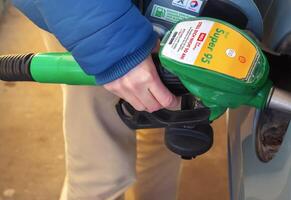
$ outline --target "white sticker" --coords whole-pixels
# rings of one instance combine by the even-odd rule
[[[185,9],[189,10],[196,13],[199,13],[202,6],[203,2],[202,0],[173,0],[172,3],[173,6],[175,6]]]
[[[234,58],[236,55],[236,53],[234,49],[227,49],[226,51],[226,55],[229,57]]]
[[[170,36],[167,41],[163,49],[162,54],[163,55],[170,58],[183,63],[193,65],[196,60],[207,37],[213,26],[214,22],[210,21],[202,20],[196,20],[194,21],[187,21],[179,23],[176,26],[172,31]]]

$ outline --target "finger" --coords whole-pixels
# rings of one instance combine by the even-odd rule
[[[176,96],[177,102],[178,102],[176,106],[168,107],[166,108],[173,111],[180,110],[181,110],[181,105],[182,97],[180,96]]]
[[[138,79],[129,77],[130,78],[127,78],[123,79],[123,85],[125,86],[124,88],[128,90],[127,93],[129,95],[135,95],[135,97],[139,99],[139,100],[145,107],[147,112],[153,112],[163,108],[161,104],[157,101],[150,91],[148,87],[151,83],[153,81],[152,74],[145,71],[144,73],[143,71],[143,77],[139,77]],[[141,79],[144,78],[144,80]]]
[[[157,101],[165,108],[174,108],[178,106],[179,106],[179,99],[168,90],[164,85],[158,77],[157,80],[152,84],[151,84],[150,88],[149,88],[152,94]]]
[[[129,103],[132,106],[138,111],[144,111],[146,110],[146,106],[144,105],[143,104],[137,97],[131,94],[132,95],[128,94],[123,94],[124,96],[122,99]]]
[[[151,113],[152,112],[162,109],[163,107],[155,98],[152,94],[149,89],[143,89],[143,92],[140,92],[139,90],[138,97],[139,99],[146,108],[147,111]]]
[[[143,104],[136,96],[132,95],[127,95],[127,97],[126,98],[122,98],[126,101],[138,111],[145,111],[147,110],[145,105],[143,105]]]
[[[144,106],[146,111],[151,112],[157,111],[158,110],[162,108],[161,104],[157,101],[151,93],[146,85],[148,85],[148,83],[141,84],[137,82],[138,83],[133,84],[132,80],[126,79],[123,80],[124,87],[125,85],[124,89],[127,90],[125,95],[131,96],[135,96]]]
[[[146,108],[138,98],[134,95],[129,92],[124,88],[120,88],[117,90],[108,90],[112,93],[119,97],[127,102],[137,110],[140,111],[145,111],[146,109]]]

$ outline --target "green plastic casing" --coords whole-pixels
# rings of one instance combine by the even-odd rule
[[[235,78],[224,74],[209,70],[196,66],[185,64],[165,56],[162,54],[163,48],[167,42],[171,33],[174,28],[168,32],[161,42],[161,47],[159,55],[162,66],[164,67],[174,74],[177,75],[185,87],[195,96],[203,102],[203,104],[211,109],[210,121],[215,120],[225,112],[227,108],[236,108],[242,105],[247,105],[258,108],[264,108],[266,104],[272,85],[271,81],[268,79],[269,69],[269,65],[266,58],[261,50],[258,46],[246,33],[230,24],[223,21],[210,18],[195,18],[187,21],[202,20],[200,19],[215,21],[223,24],[238,32],[257,48],[257,59],[256,66],[254,66],[251,76],[252,76],[251,81],[247,81]]]
[[[90,76],[86,74],[75,60],[71,54],[66,52],[67,53],[42,53],[36,54],[33,58],[31,62],[30,68],[31,74],[33,78],[36,82],[45,83],[53,83],[73,85],[96,85],[96,82],[94,76]]]

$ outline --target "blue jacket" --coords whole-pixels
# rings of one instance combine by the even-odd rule
[[[94,75],[98,84],[104,84],[112,81],[122,76],[146,58],[154,47],[157,38],[150,23],[139,11],[130,0],[14,0],[14,5],[36,24],[41,28],[53,33],[67,50],[71,52],[74,57],[87,74]]]

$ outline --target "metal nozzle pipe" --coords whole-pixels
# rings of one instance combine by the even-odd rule
[[[270,99],[269,97],[269,102],[267,107],[276,110],[281,111],[285,113],[291,114],[291,93],[277,88],[273,88],[271,92]]]

